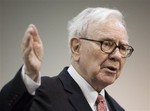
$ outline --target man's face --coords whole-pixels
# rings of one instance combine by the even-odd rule
[[[102,51],[100,47],[100,44],[96,43],[96,42],[84,40],[80,39],[81,44],[79,52],[80,53],[79,62],[78,60],[79,67],[78,71],[81,76],[86,79],[86,80],[92,87],[98,91],[99,91],[103,88],[113,83],[119,76],[122,68],[124,64],[126,59],[122,57],[117,47],[112,53],[108,54]],[[99,24],[94,24],[90,25],[87,33],[87,37],[88,39],[92,39],[100,41],[107,40],[114,41],[117,45],[122,44],[128,44],[128,37],[126,30],[119,25],[115,23],[117,21],[112,21],[106,23],[100,26]]]

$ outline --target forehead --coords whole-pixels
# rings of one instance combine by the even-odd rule
[[[122,24],[115,20],[111,20],[105,23],[96,23],[96,22],[90,25],[88,29],[87,34],[89,36],[93,39],[99,40],[106,39],[115,40],[113,41],[120,42],[126,44],[128,44],[128,36],[127,32],[125,28]]]

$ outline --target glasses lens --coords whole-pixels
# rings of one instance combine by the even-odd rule
[[[101,50],[106,53],[112,53],[113,50],[116,50],[114,49],[118,47],[120,52],[123,58],[124,57],[128,57],[132,54],[133,50],[133,48],[131,46],[127,45],[120,45],[118,46],[114,43],[116,42],[110,41],[102,41],[101,46]]]
[[[115,46],[115,43],[112,41],[102,41],[101,46],[102,51],[106,52],[107,53],[111,53]]]
[[[121,53],[123,57],[129,57],[133,51],[133,48],[130,46],[126,45],[122,45],[119,47],[120,53]]]

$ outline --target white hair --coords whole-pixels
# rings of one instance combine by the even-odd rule
[[[114,18],[119,22],[116,22],[120,24],[117,24],[123,28],[125,28],[125,23],[124,18],[121,12],[115,9],[104,8],[98,7],[96,8],[88,8],[84,10],[75,17],[70,21],[69,20],[68,26],[69,40],[69,42],[72,37],[83,37],[87,34],[88,26],[93,23],[95,22],[98,23],[103,23],[107,22],[110,18]]]

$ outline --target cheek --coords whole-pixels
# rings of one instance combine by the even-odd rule
[[[123,68],[126,62],[126,58],[124,58],[121,63],[121,68]]]
[[[86,67],[85,71],[86,69],[86,74],[90,77],[88,78],[93,78],[94,80],[95,77],[100,75],[102,70],[101,69],[101,64],[102,64],[107,60],[107,56],[105,54],[101,54],[97,52],[92,52],[94,53],[88,53],[84,56],[87,56],[83,58],[85,60],[81,62],[85,63],[84,64],[85,69]]]
[[[98,46],[94,44],[93,46],[89,46],[81,47],[83,48],[79,51],[81,52],[80,56],[79,65],[80,63],[80,68],[84,74],[87,74],[85,75],[89,77],[87,78],[91,78],[95,77],[98,73],[100,73],[101,68],[101,64],[103,64],[107,59],[108,55],[102,52],[101,51],[99,47],[100,46]]]
[[[119,72],[118,77],[119,77],[124,66],[126,62],[126,58],[125,58],[121,60],[120,64],[120,68],[118,74]]]
[[[100,65],[105,61],[107,57],[105,55],[107,54],[103,54],[99,51],[101,50],[96,49],[92,49],[90,48],[85,51],[84,52],[84,53],[81,57],[83,63],[92,70],[92,69],[96,71],[100,69]]]

